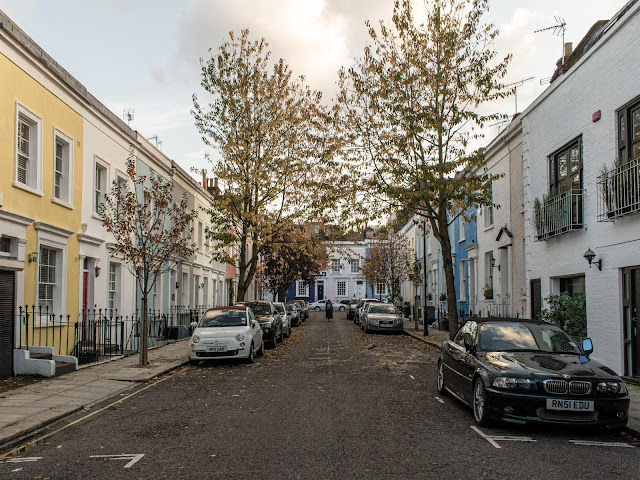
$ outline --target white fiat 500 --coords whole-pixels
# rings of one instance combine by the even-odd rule
[[[228,358],[244,358],[248,363],[252,363],[255,355],[262,355],[264,351],[264,344],[262,330],[251,308],[246,306],[215,307],[207,310],[199,322],[192,322],[191,325],[194,329],[189,346],[189,363],[196,366],[202,360],[214,360]]]

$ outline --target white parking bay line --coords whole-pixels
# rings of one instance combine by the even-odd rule
[[[599,441],[577,440],[568,440],[575,445],[590,446],[616,447],[625,448],[634,448],[633,446],[626,443],[620,442],[605,442]]]
[[[502,447],[496,442],[501,441],[507,441],[530,442],[535,442],[537,441],[529,437],[521,436],[509,436],[491,435],[487,435],[483,433],[480,429],[475,426],[471,426],[471,430],[472,429],[491,444],[493,446],[498,449]]]
[[[0,459],[0,463],[20,463],[31,462],[35,462],[43,458],[44,457],[22,457],[20,458],[8,458]]]
[[[445,403],[444,400],[437,396],[433,397],[439,402],[443,404]]]

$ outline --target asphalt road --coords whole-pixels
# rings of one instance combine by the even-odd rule
[[[500,426],[475,430],[471,411],[449,397],[439,398],[435,388],[435,351],[414,339],[400,335],[365,334],[338,312],[331,322],[325,320],[322,313],[315,313],[284,343],[249,365],[228,362],[196,367],[184,367],[152,383],[132,388],[133,396],[122,395],[121,402],[105,409],[117,399],[70,417],[48,429],[64,429],[0,465],[0,479],[260,479],[283,478],[310,479],[410,479],[414,478],[475,479],[549,479],[562,478],[595,479],[640,479],[640,444],[629,436],[579,430]]]

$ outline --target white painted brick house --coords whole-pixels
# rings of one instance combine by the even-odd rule
[[[551,85],[522,115],[525,224],[526,283],[529,315],[546,306],[545,297],[565,291],[584,291],[587,299],[588,335],[594,340],[595,350],[593,356],[624,375],[640,376],[640,341],[635,320],[640,299],[640,127],[640,3],[631,1],[606,24],[578,46],[567,71],[556,79]],[[601,271],[596,264],[590,265],[583,255],[589,248],[595,253],[595,262],[602,260]],[[559,194],[544,201],[549,192]],[[618,167],[614,164],[618,158],[622,159]],[[536,210],[536,199],[542,202]]]

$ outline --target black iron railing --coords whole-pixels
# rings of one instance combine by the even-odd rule
[[[124,315],[114,309],[86,309],[81,312],[77,321],[73,321],[70,315],[57,315],[50,312],[48,308],[32,306],[19,307],[19,318],[20,330],[17,348],[27,348],[31,346],[44,346],[53,347],[55,354],[76,356],[80,365],[98,362],[113,357],[137,352],[140,346],[142,312],[138,311],[130,315]],[[187,338],[191,333],[190,323],[199,320],[208,307],[202,306],[191,308],[184,306],[172,306],[168,313],[150,309],[147,314],[147,325],[150,348],[167,344],[169,341]]]

